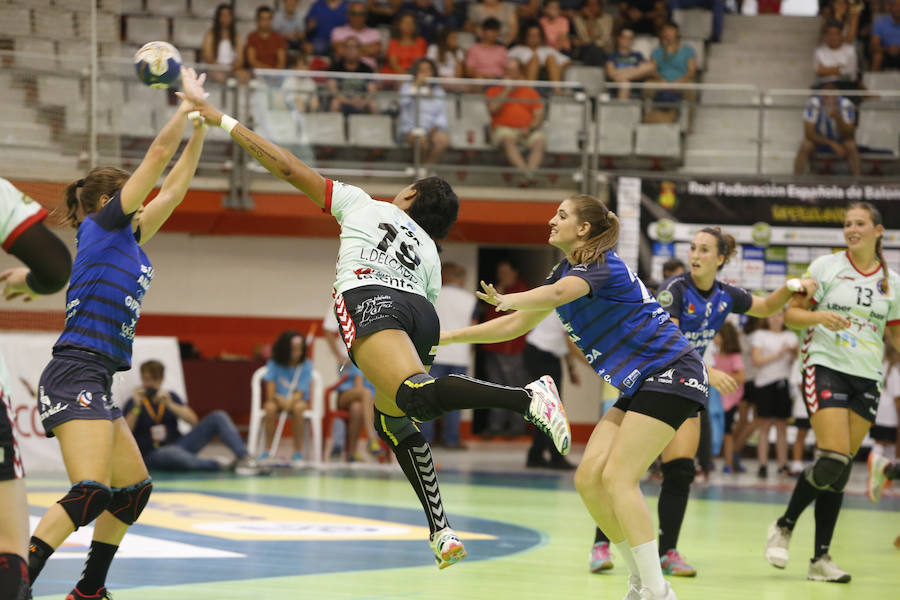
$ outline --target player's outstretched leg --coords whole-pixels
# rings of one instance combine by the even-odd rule
[[[417,495],[423,507],[430,530],[430,542],[438,567],[443,569],[465,558],[466,552],[460,539],[450,527],[449,520],[443,506],[436,473],[429,445],[416,426],[408,417],[392,417],[375,409],[375,428],[380,437],[389,444],[403,471]]]

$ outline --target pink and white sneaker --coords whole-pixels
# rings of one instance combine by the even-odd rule
[[[535,425],[551,438],[560,454],[564,455],[568,454],[571,444],[571,432],[569,423],[555,383],[550,375],[544,375],[539,379],[528,384],[524,387],[531,392],[532,401],[525,419]]]
[[[608,542],[598,542],[593,545],[590,555],[590,573],[596,573],[614,568],[611,560],[610,545]]]

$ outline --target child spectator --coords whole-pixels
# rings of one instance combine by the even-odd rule
[[[273,11],[268,6],[262,6],[257,9],[256,15],[257,29],[248,35],[246,52],[248,65],[252,68],[285,69],[287,62],[287,43],[280,33],[272,29],[273,17]]]
[[[291,51],[303,51],[303,44],[306,38],[305,33],[306,29],[305,20],[312,2],[311,0],[283,0],[279,9],[274,12],[272,28],[283,36]]]
[[[619,99],[628,99],[632,94],[628,82],[640,82],[654,75],[656,68],[655,63],[646,59],[638,52],[633,50],[632,46],[635,36],[634,31],[628,28],[622,28],[616,37],[616,50],[608,56],[606,63],[607,80],[620,84],[617,94]]]
[[[331,98],[330,111],[347,114],[362,113],[377,113],[377,107],[374,96],[377,87],[374,81],[360,78],[329,79],[327,85]],[[361,61],[360,48],[360,43],[355,37],[351,37],[344,41],[341,51],[341,58],[331,64],[328,70],[334,72],[365,73],[374,73],[373,69]]]
[[[230,75],[242,75],[244,49],[240,38],[236,32],[233,11],[230,5],[224,3],[217,6],[214,16],[212,27],[205,35],[202,47],[202,54],[203,62],[216,68],[208,74],[212,81],[223,82]]]
[[[827,25],[823,41],[824,43],[816,48],[813,63],[817,86],[829,82],[837,82],[845,85],[857,82],[857,56],[854,44],[845,42],[841,24],[837,22],[833,22]]]
[[[593,66],[603,66],[606,54],[613,48],[613,18],[604,11],[604,0],[587,0],[580,11],[572,19],[572,27],[575,34],[571,37],[573,56],[584,63]]]
[[[506,48],[518,39],[519,29],[518,19],[514,5],[508,2],[501,2],[501,0],[482,0],[481,4],[470,0],[468,11],[468,19],[466,27],[467,31],[475,31],[477,24],[483,24],[487,18],[493,18],[497,20],[500,26],[498,41]]]
[[[426,83],[426,79],[436,76],[437,67],[433,61],[427,58],[417,60],[412,68],[413,82],[405,82],[400,90],[399,141],[414,144],[418,137],[420,146],[422,164],[436,164],[449,144],[446,92],[437,84]]]
[[[873,26],[871,42],[872,61],[871,66],[871,71],[892,70],[900,69],[900,0],[894,0],[890,5],[890,14],[877,19]]]
[[[459,46],[459,35],[457,31],[446,29],[440,33],[436,43],[429,46],[425,56],[435,62],[439,77],[456,78],[464,77],[465,52]]]
[[[721,328],[715,339],[716,346],[719,350],[715,357],[715,367],[729,375],[739,384],[737,390],[729,394],[721,394],[722,407],[725,412],[725,426],[723,439],[722,454],[725,462],[723,473],[735,473],[733,460],[734,446],[733,427],[739,404],[744,392],[745,372],[737,330],[731,322],[726,321]]]
[[[378,61],[382,52],[382,39],[379,30],[366,26],[367,12],[364,2],[349,2],[347,13],[348,24],[336,28],[332,30],[330,39],[333,55],[339,59],[342,43],[351,37],[355,37],[360,44],[361,54],[361,60],[374,70],[378,68]]]
[[[524,29],[523,44],[515,45],[508,53],[508,58],[517,60],[523,66],[525,79],[535,81],[540,79],[541,69],[543,69],[547,80],[557,82],[562,81],[562,74],[571,61],[566,55],[548,45],[542,45],[543,35],[541,27],[535,23]],[[558,88],[554,91],[561,92],[562,90]]]
[[[307,37],[313,46],[313,53],[317,55],[330,55],[331,34],[334,29],[348,24],[348,5],[346,0],[318,0],[311,6],[306,19]]]
[[[546,0],[544,7],[544,14],[539,21],[544,34],[545,43],[549,46],[561,52],[568,52],[572,49],[569,37],[570,23],[568,19],[561,14],[560,0]]]
[[[501,26],[497,19],[490,17],[483,22],[481,29],[481,38],[478,43],[474,44],[468,49],[465,66],[467,76],[474,78],[499,78],[503,76],[507,61],[507,49],[498,43]]]
[[[425,39],[419,36],[414,16],[410,13],[402,13],[397,17],[385,55],[385,65],[381,72],[391,74],[403,74],[408,72],[415,61],[425,56],[427,45]]]

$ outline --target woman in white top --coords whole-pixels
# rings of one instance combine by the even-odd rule
[[[437,66],[437,76],[449,78],[462,78],[465,59],[465,52],[459,45],[459,35],[458,31],[446,29],[439,33],[437,43],[429,46],[426,53],[426,58],[433,60]]]
[[[241,76],[244,72],[242,68],[244,50],[242,41],[236,32],[233,11],[230,5],[223,3],[218,6],[215,12],[211,29],[205,35],[202,46],[202,58],[204,63],[213,67],[208,74],[210,81],[222,82],[230,75],[235,74]]]
[[[562,81],[562,74],[571,61],[566,55],[550,46],[542,45],[543,35],[541,27],[537,23],[526,26],[522,38],[522,43],[511,48],[508,53],[508,58],[517,60],[522,64],[526,80],[536,81],[540,79],[541,67],[545,69],[547,81]]]
[[[754,378],[757,417],[759,422],[759,439],[757,449],[759,465],[758,477],[766,478],[769,446],[769,430],[774,423],[776,430],[776,454],[779,474],[786,474],[788,470],[786,427],[788,419],[791,415],[792,403],[788,386],[790,368],[797,355],[798,343],[796,335],[784,327],[784,313],[778,313],[767,318],[767,326],[754,332],[750,338],[752,363],[758,368]]]

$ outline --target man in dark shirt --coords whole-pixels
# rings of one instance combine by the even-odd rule
[[[251,457],[230,417],[223,410],[214,411],[202,419],[173,392],[162,390],[164,367],[159,361],[152,360],[142,363],[140,369],[142,386],[136,389],[133,397],[128,400],[123,409],[126,421],[131,429],[148,469],[173,470],[198,470],[217,471],[223,467],[217,460],[199,458],[197,454],[217,435],[235,455],[236,463],[232,466],[238,475],[256,475],[264,471],[256,460]],[[188,434],[182,435],[178,427],[179,418],[193,426]]]
[[[662,0],[624,0],[619,2],[619,11],[620,27],[628,27],[638,34],[649,35],[657,35],[659,30],[667,18],[667,12],[666,3]]]
[[[369,79],[359,78],[338,78],[328,80],[327,84],[329,92],[332,97],[330,107],[331,112],[341,112],[345,114],[364,113],[373,113],[377,111],[374,95],[377,88],[375,82]],[[361,61],[361,44],[355,37],[350,37],[343,42],[341,52],[342,59],[336,61],[329,67],[329,71],[351,73],[373,73],[372,68]]]

